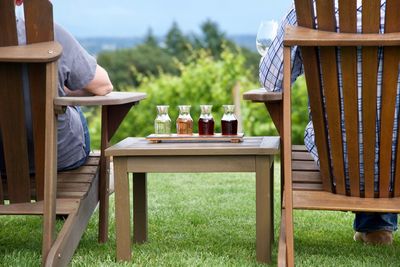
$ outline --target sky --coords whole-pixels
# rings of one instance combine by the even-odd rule
[[[256,34],[260,21],[268,21],[271,26],[271,38],[277,25],[290,6],[292,0],[195,0],[121,0],[52,0],[54,7],[54,15],[56,21],[78,37],[132,37],[143,36],[151,26],[155,35],[164,36],[175,20],[184,33],[198,33],[200,24],[208,19],[216,21],[222,30],[229,35],[246,34]]]

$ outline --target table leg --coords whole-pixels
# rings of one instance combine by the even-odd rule
[[[272,244],[271,240],[272,229],[271,206],[271,202],[272,193],[271,195],[270,176],[270,156],[256,156],[256,255],[257,261],[265,263],[271,263],[271,246]]]
[[[147,182],[146,173],[134,173],[133,176],[133,217],[134,221],[133,225],[134,237],[134,243],[143,243],[147,241],[147,236],[148,232],[147,223],[148,216],[147,215]]]
[[[274,241],[274,201],[274,156],[270,156],[270,189],[271,195],[270,208],[271,228],[271,236],[270,234],[271,243],[275,242]]]
[[[116,233],[117,261],[131,261],[131,236],[130,227],[129,188],[129,183],[127,169],[127,162],[125,158],[114,157],[114,172],[115,194],[115,211]]]

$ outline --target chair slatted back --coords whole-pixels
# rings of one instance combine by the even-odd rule
[[[35,171],[35,178],[32,184],[29,169],[28,151],[23,84],[22,71],[23,63],[0,63],[0,121],[6,171],[5,184],[7,188],[3,188],[0,182],[0,202],[4,204],[6,194],[11,203],[31,202],[32,192],[36,192],[35,200],[43,200],[45,162],[45,145],[46,141],[45,132],[46,122],[45,118],[46,110],[46,78],[46,63],[35,63],[27,64],[31,103],[31,107],[34,141]],[[24,7],[26,35],[28,44],[54,40],[52,6],[48,0],[25,0]],[[0,5],[1,14],[0,19],[0,46],[18,46],[18,40],[15,11],[14,0],[1,0]]]
[[[314,126],[316,143],[320,160],[320,166],[324,190],[344,195],[368,197],[391,197],[400,195],[400,163],[396,147],[395,160],[394,187],[391,191],[392,171],[392,146],[397,143],[392,140],[396,110],[395,106],[398,85],[400,54],[400,47],[386,47],[382,44],[383,48],[375,47],[339,47],[301,47],[306,78],[312,118]],[[381,0],[363,0],[362,10],[357,10],[357,0],[339,0],[337,11],[334,0],[295,0],[297,19],[299,26],[326,31],[349,33],[357,33],[357,13],[362,11],[360,24],[363,33],[379,33],[381,20]],[[386,0],[385,33],[400,31],[400,0]],[[379,148],[379,184],[375,184],[375,149]],[[378,74],[382,71],[382,86],[378,86]],[[358,56],[362,59],[362,64],[357,63]],[[378,108],[379,96],[381,101],[381,109]],[[359,105],[363,107],[360,115],[358,110]],[[349,179],[349,183],[346,187],[346,175]],[[341,129],[343,119],[345,129]],[[359,186],[364,179],[364,187]],[[358,131],[361,124],[362,134]],[[376,133],[378,123],[380,131]],[[379,192],[375,192],[374,188],[379,188]],[[357,76],[361,71],[362,77]],[[359,104],[359,96],[362,100]]]

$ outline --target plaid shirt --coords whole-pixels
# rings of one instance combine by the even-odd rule
[[[270,91],[279,92],[283,90],[283,46],[284,30],[287,25],[297,25],[297,16],[293,5],[279,26],[277,34],[265,56],[260,60],[259,76],[260,82],[264,88]],[[382,49],[379,49],[378,55],[379,59],[377,93],[377,111],[375,159],[375,190],[377,190],[378,183],[379,143],[380,120],[381,100],[382,70],[382,60],[383,56]],[[319,164],[318,152],[315,143],[315,138],[313,125],[311,119],[305,129],[304,142],[307,149],[311,154],[317,163]],[[303,64],[299,47],[293,47],[291,53],[292,68],[291,71],[291,82],[293,83],[299,75],[303,74]],[[396,103],[394,125],[392,141],[392,182],[394,173],[394,155],[396,148],[397,138],[399,103],[399,92],[396,97]],[[341,114],[342,120],[341,124],[344,156],[345,160],[345,174],[348,178],[348,157],[347,153],[346,132],[344,122],[343,97],[341,93]],[[361,63],[361,51],[359,48],[357,57],[358,59],[358,96],[359,94],[358,105],[359,117],[361,117],[362,111],[362,101],[361,96],[362,82]],[[359,129],[360,167],[361,189],[363,189],[364,172],[363,155],[363,144],[362,140],[363,130],[361,123]],[[357,31],[361,33],[361,15],[362,7],[358,0],[357,19]],[[381,15],[380,32],[384,33],[384,17],[386,3],[381,4]],[[340,78],[339,83],[340,90],[342,93],[342,83]],[[338,69],[340,77],[341,71],[340,66]],[[338,14],[338,10],[336,6],[336,14]],[[340,48],[338,52],[340,55]]]

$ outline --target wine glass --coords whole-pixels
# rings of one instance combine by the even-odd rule
[[[257,34],[256,40],[256,44],[257,50],[261,56],[264,56],[268,50],[270,43],[270,38],[272,34],[273,28],[270,21],[262,21],[260,24]]]

